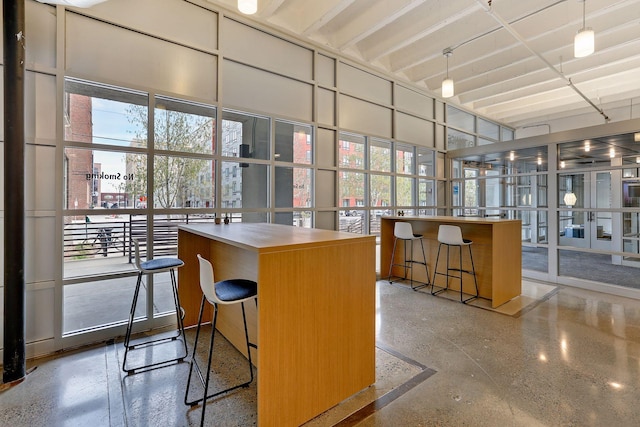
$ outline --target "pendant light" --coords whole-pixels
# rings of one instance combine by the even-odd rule
[[[585,27],[585,18],[586,0],[581,0],[583,4],[583,23],[582,27],[578,32],[575,37],[574,42],[574,56],[577,58],[586,57],[594,52],[594,37],[595,37],[593,29]]]
[[[450,47],[443,50],[443,54],[446,58],[446,76],[442,83],[442,98],[448,98],[454,96],[454,83],[452,79],[448,76],[449,57],[453,51]]]
[[[257,11],[257,0],[238,0],[237,5],[238,9],[241,13],[251,15],[251,14],[255,14]]]

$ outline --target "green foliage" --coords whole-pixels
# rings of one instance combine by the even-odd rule
[[[203,193],[206,198],[211,191],[210,179],[204,180],[199,179],[200,175],[213,176],[210,169],[211,161],[196,157],[186,157],[184,153],[211,153],[214,136],[215,122],[213,118],[166,109],[156,109],[154,124],[154,146],[156,153],[154,157],[153,172],[154,187],[153,194],[155,207],[167,208],[183,206],[190,195]],[[127,159],[127,163],[135,168],[135,179],[126,183],[126,191],[135,196],[146,195],[148,186],[147,156],[142,154],[130,154]],[[144,129],[148,128],[148,111],[145,106],[131,105],[128,112],[131,122],[138,124]],[[210,187],[202,191],[197,188],[203,180]],[[157,151],[166,151],[166,154],[161,154]]]

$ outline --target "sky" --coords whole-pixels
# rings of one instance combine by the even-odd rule
[[[92,102],[93,124],[93,143],[99,143],[126,147],[130,146],[131,142],[136,136],[136,126],[128,121],[126,109],[129,104],[97,98],[93,98]],[[126,167],[125,160],[125,153],[94,150],[94,162],[101,164],[102,172],[109,174],[119,174],[124,175]],[[117,185],[124,181],[112,180],[101,180],[101,192],[118,192]]]

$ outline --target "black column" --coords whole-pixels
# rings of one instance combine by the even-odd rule
[[[8,383],[23,379],[26,371],[25,350],[25,293],[24,270],[24,150],[24,114],[25,26],[25,0],[3,0],[4,45],[4,132],[5,136],[4,147],[4,200],[5,212],[4,235],[4,362],[3,382]]]

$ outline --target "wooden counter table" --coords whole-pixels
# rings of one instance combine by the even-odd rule
[[[180,225],[178,236],[178,255],[186,264],[178,270],[180,301],[185,311],[185,325],[196,324],[202,294],[199,286],[197,253],[212,261],[216,281],[231,278],[244,278],[258,281],[258,308],[253,304],[246,304],[250,338],[258,347],[251,355],[257,367],[258,426],[298,426],[375,382],[375,237],[341,232],[262,223],[234,223],[227,225],[208,224]],[[229,307],[220,307],[217,329],[246,355],[240,307],[236,305]]]
[[[438,247],[437,235],[440,223],[461,226],[463,238],[474,241],[471,246],[478,284],[480,297],[489,299],[493,308],[497,307],[521,294],[522,275],[521,226],[520,220],[467,217],[427,216],[383,216],[381,222],[380,273],[382,278],[387,278],[394,241],[394,224],[398,221],[411,222],[414,233],[423,234],[430,276],[433,277]],[[464,274],[463,291],[470,294],[475,294],[472,276]],[[426,282],[424,270],[418,264],[414,268],[414,280]],[[444,272],[446,263],[446,248],[442,247],[439,272]],[[396,263],[401,263],[404,256],[403,245],[399,244],[395,256]],[[463,269],[472,270],[466,248],[463,252]],[[458,265],[458,250],[451,250],[451,264]],[[459,291],[459,280],[450,278],[450,288]],[[438,276],[436,287],[445,285],[446,277]],[[394,267],[393,274],[399,276],[403,275],[402,267]],[[414,254],[421,254],[419,246],[414,246]]]

